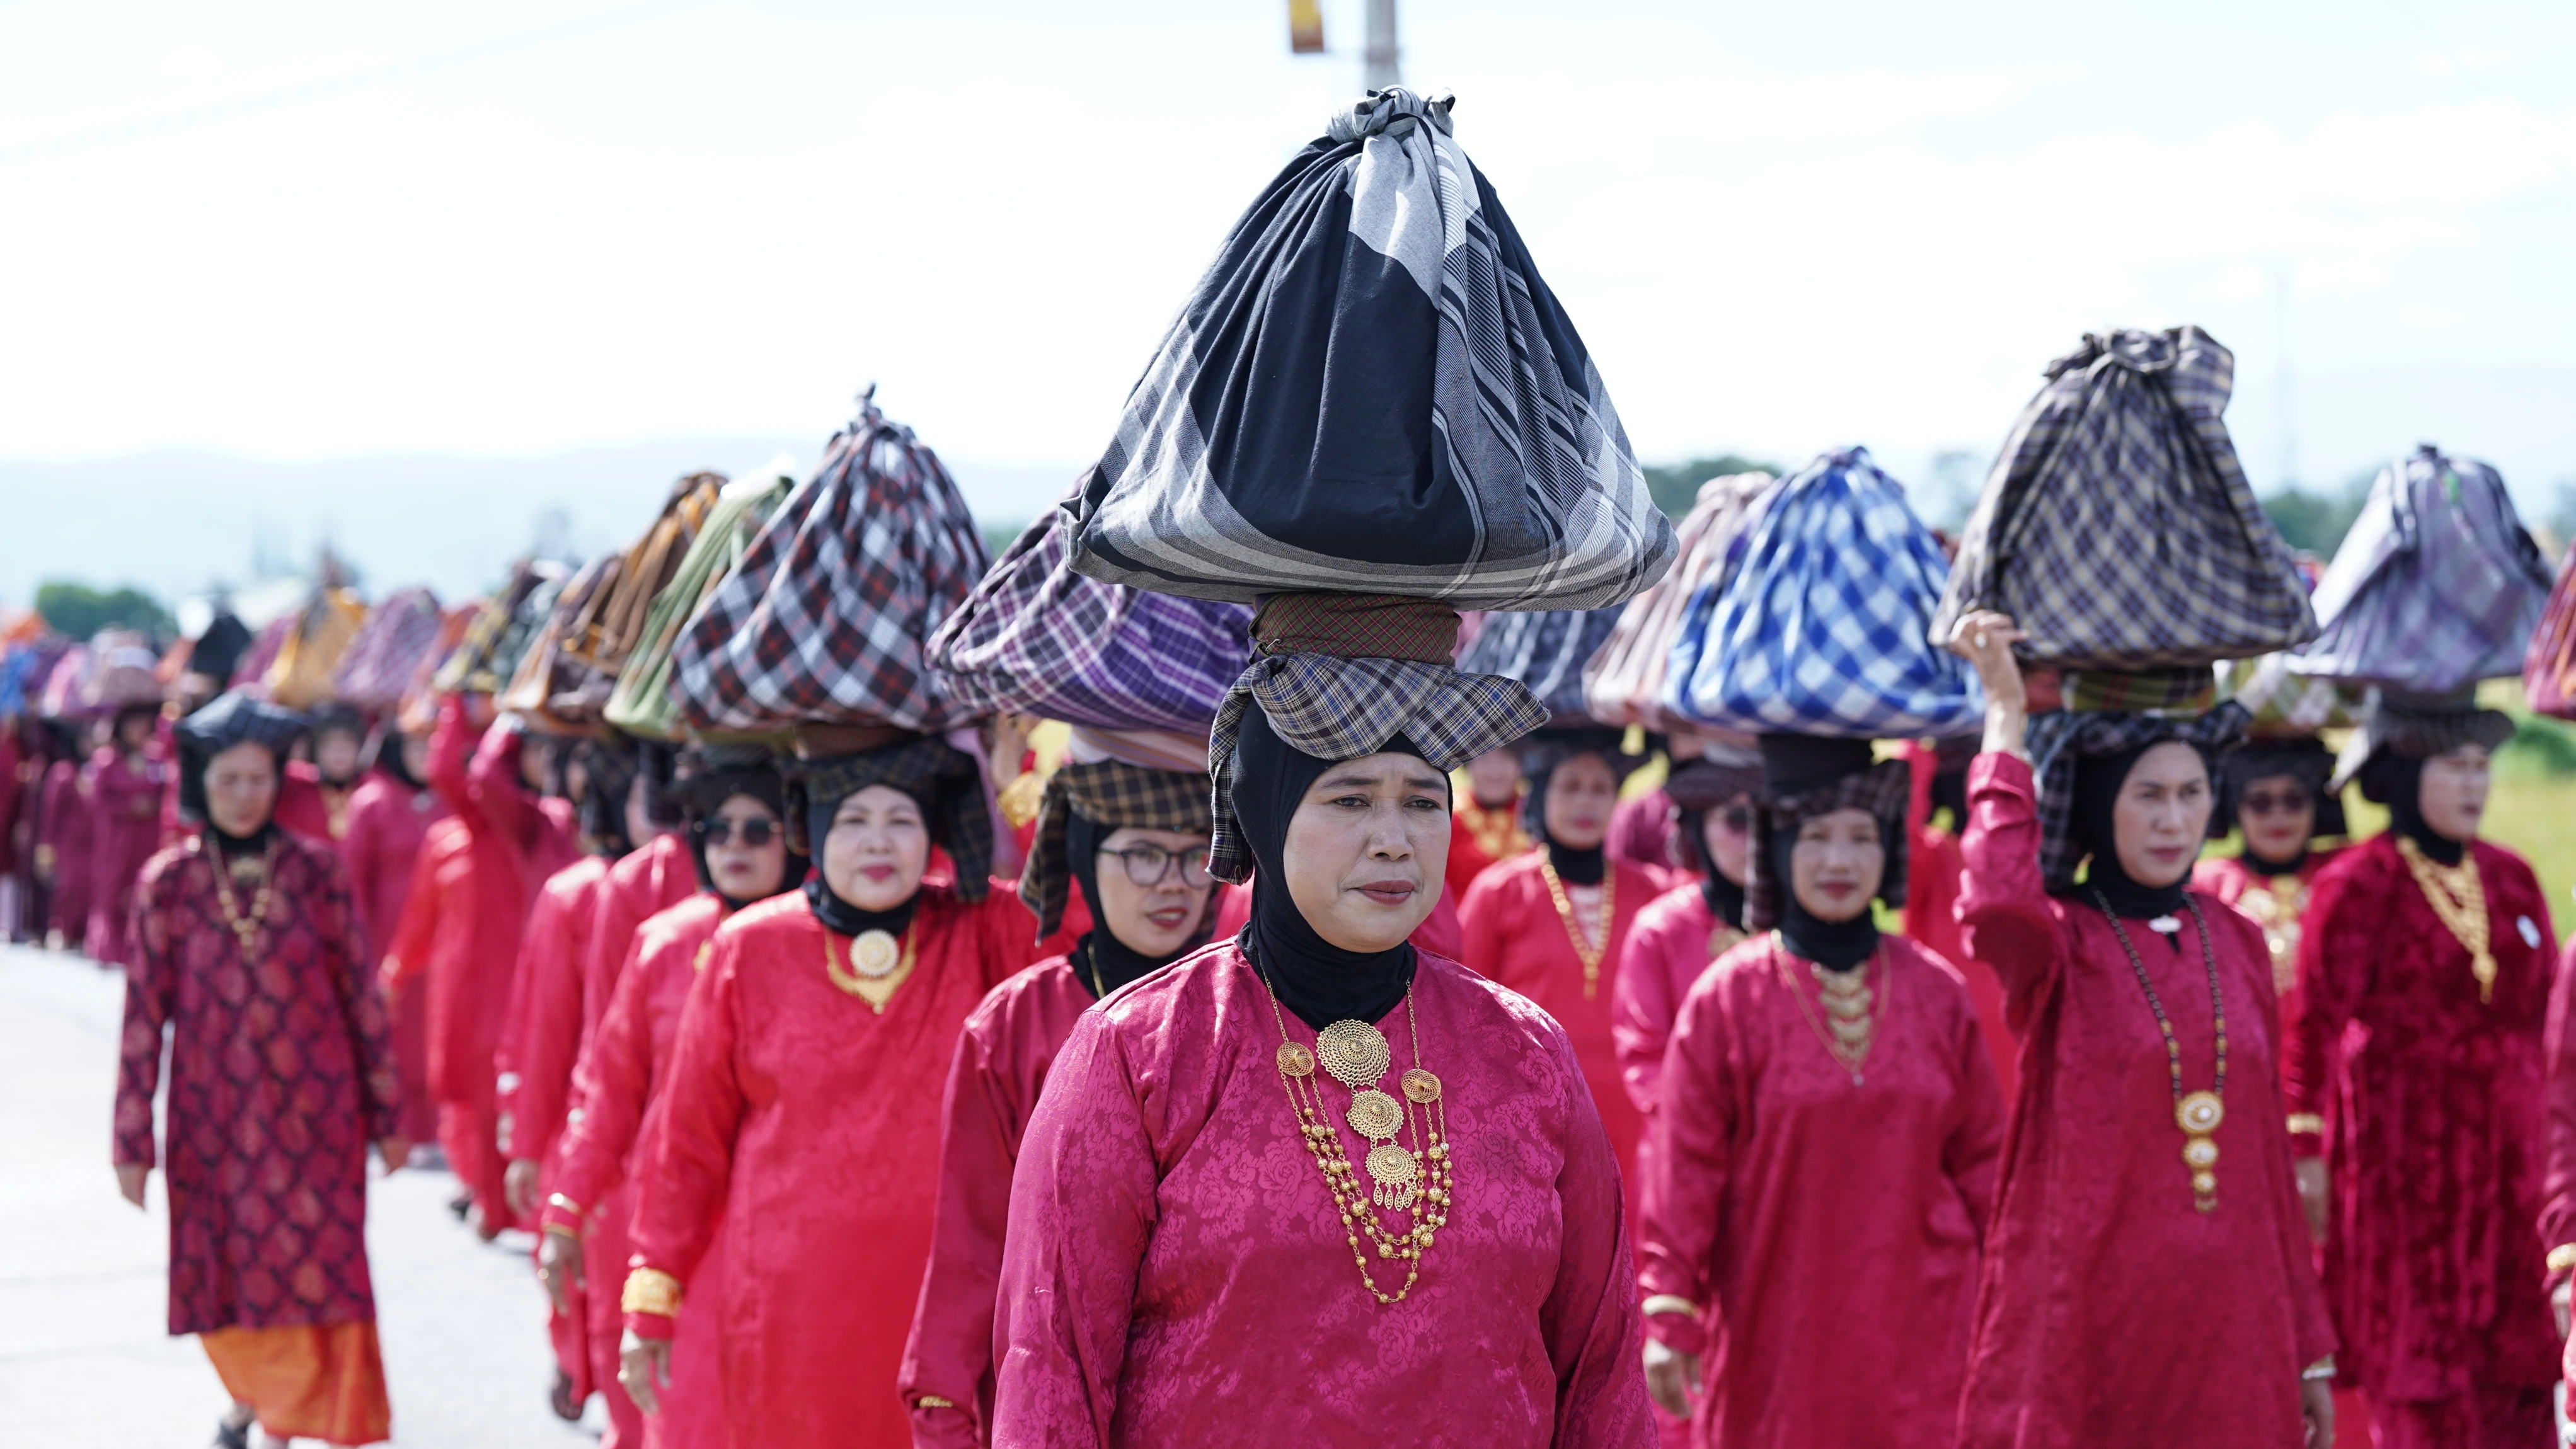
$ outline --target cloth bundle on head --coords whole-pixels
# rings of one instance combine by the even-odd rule
[[[907,428],[887,421],[873,404],[871,387],[857,420],[834,436],[814,477],[790,496],[673,644],[672,689],[685,724],[700,732],[762,732],[806,722],[889,727],[927,734],[974,721],[976,713],[942,692],[923,658],[924,645],[949,611],[961,605],[990,565],[984,543],[954,482],[935,454]]]
[[[130,707],[158,705],[163,693],[157,674],[158,661],[141,632],[121,629],[102,629],[90,643],[90,671],[82,687],[84,711],[110,715]]]
[[[713,817],[728,800],[740,795],[758,801],[778,817],[786,854],[780,888],[791,889],[805,878],[811,859],[798,847],[804,833],[797,830],[790,812],[789,785],[777,758],[764,747],[714,744],[697,750],[690,774],[669,789],[673,805],[690,825]],[[688,839],[697,876],[702,889],[714,890],[714,880],[706,860],[707,840],[692,828]],[[726,898],[728,904],[736,908],[749,903]]]
[[[227,609],[216,614],[191,647],[186,671],[212,678],[219,690],[232,679],[253,641],[253,635],[244,622]]]
[[[2567,554],[2532,637],[2522,667],[2526,701],[2535,712],[2563,719],[2576,719],[2576,548]]]
[[[227,692],[177,723],[174,733],[180,752],[178,806],[182,819],[199,824],[206,820],[205,770],[215,756],[244,743],[265,746],[282,770],[287,748],[309,725],[305,715],[236,690]]]
[[[1208,755],[1212,801],[1211,875],[1234,884],[1248,879],[1253,860],[1231,799],[1237,786],[1236,752],[1248,710],[1263,716],[1263,729],[1292,752],[1327,763],[1376,753],[1401,736],[1421,758],[1445,773],[1546,723],[1546,707],[1519,681],[1461,673],[1450,666],[1458,615],[1448,605],[1420,599],[1340,594],[1281,594],[1264,601],[1252,623],[1255,658],[1222,700],[1212,728]]]
[[[929,641],[927,659],[947,692],[977,713],[1015,712],[1108,730],[1157,730],[1204,735],[1220,700],[1250,659],[1250,608],[1243,604],[1179,597],[1086,578],[1071,568],[1070,514],[1058,507],[1028,526],[960,607],[949,613]]]
[[[682,732],[672,691],[672,652],[682,628],[731,575],[776,510],[792,493],[795,481],[772,470],[725,484],[663,588],[655,594],[602,712],[609,725],[642,738],[670,741]]]
[[[307,709],[329,700],[340,662],[361,631],[369,610],[356,591],[347,588],[327,586],[318,588],[294,614],[294,626],[284,638],[264,677],[269,697],[290,708]]]
[[[2519,674],[2551,588],[2551,576],[2496,469],[2475,460],[2447,457],[2427,443],[2377,475],[2363,508],[2315,590],[2319,634],[2292,654],[2292,672],[2436,695],[2485,679]]]
[[[2517,733],[2513,719],[2501,711],[2477,707],[2473,685],[2432,694],[2386,689],[2373,690],[2364,724],[2346,739],[2328,788],[2336,792],[2358,779],[2366,799],[2389,804],[2385,786],[2375,781],[2365,769],[2374,759],[2419,762],[2472,744],[2493,752]]]
[[[1452,99],[1390,87],[1349,106],[1275,178],[1234,227],[1131,392],[1114,441],[1081,486],[1075,567],[1093,578],[1188,596],[1245,602],[1290,589],[1398,593],[1476,609],[1595,608],[1621,603],[1663,573],[1677,549],[1591,360],[1492,190],[1451,135]]]
[[[2086,336],[2076,350],[2050,363],[2047,382],[2015,422],[1962,537],[1955,567],[1931,624],[1933,637],[1946,639],[1958,620],[1975,609],[2001,609],[2031,636],[2015,650],[2024,659],[2066,667],[2117,670],[2196,665],[2290,648],[2314,636],[2316,627],[2304,580],[2241,470],[2222,416],[2233,386],[2233,354],[2195,326],[2155,333],[2133,330]]]
[[[2258,737],[2302,737],[2326,730],[2358,726],[2366,712],[2366,691],[2342,681],[2294,673],[2291,653],[2276,652],[2247,660],[2223,661],[2216,668],[2218,697],[2234,700],[2249,712],[2248,734]]]
[[[1079,817],[1106,833],[1126,827],[1204,834],[1211,830],[1211,779],[1205,774],[1142,768],[1112,760],[1064,765],[1049,777],[1040,801],[1029,858],[1019,881],[1018,896],[1038,916],[1037,935],[1041,940],[1058,930],[1068,897],[1068,882],[1081,875],[1085,862],[1076,858],[1071,828]]]
[[[338,699],[359,709],[380,713],[396,709],[424,659],[436,645],[442,617],[435,594],[425,586],[396,590],[371,610],[333,672],[332,689]]]
[[[1968,732],[1981,722],[1985,699],[1974,675],[1926,631],[1948,568],[1938,543],[1905,502],[1903,486],[1874,466],[1865,448],[1826,453],[1775,489],[1745,533],[1742,562],[1692,601],[1675,636],[1666,681],[1666,706],[1684,720],[1736,730],[1860,738]]]
[[[1550,712],[1553,722],[1569,725],[1591,724],[1583,687],[1586,668],[1618,625],[1623,609],[1604,609],[1500,613],[1489,616],[1474,640],[1458,657],[1458,670],[1516,679],[1528,685]]]
[[[1585,707],[1592,718],[1609,725],[1637,724],[1663,733],[1688,724],[1665,707],[1666,682],[1673,644],[1692,601],[1702,589],[1721,587],[1730,559],[1740,559],[1746,529],[1778,482],[1769,472],[1751,472],[1711,478],[1701,485],[1694,506],[1678,527],[1679,552],[1673,568],[1660,580],[1624,605],[1608,639],[1594,652],[1582,672]]]
[[[802,828],[804,853],[819,861],[835,810],[843,799],[871,786],[886,786],[909,796],[920,806],[932,842],[946,850],[956,869],[955,894],[968,901],[982,901],[989,889],[994,842],[982,774],[974,758],[936,736],[922,736],[856,753],[799,761],[790,768],[794,788],[791,810],[802,800],[801,819],[788,816],[791,849],[798,847]]]
[[[1764,734],[1760,740],[1763,768],[1762,789],[1756,800],[1745,887],[1745,929],[1754,933],[1785,925],[1798,910],[1787,874],[1786,850],[1776,848],[1783,837],[1792,844],[1806,821],[1844,809],[1861,809],[1877,819],[1885,863],[1877,899],[1892,908],[1902,908],[1906,899],[1907,869],[1906,812],[1910,794],[1910,771],[1903,760],[1874,761],[1872,744],[1867,740],[1801,735]],[[1803,949],[1802,953],[1837,967],[1852,964]],[[1811,936],[1832,936],[1834,923],[1816,923]],[[1869,912],[1864,910],[1851,931],[1870,923]]]
[[[2216,800],[2208,832],[2210,839],[2220,839],[2236,827],[2245,789],[2257,780],[2291,777],[2315,795],[2314,837],[2329,837],[2347,834],[2348,826],[2339,793],[2326,789],[2334,769],[2334,755],[2315,737],[2250,737],[2221,755],[2214,776]]]
[[[2040,865],[2045,889],[2060,896],[2075,890],[2077,870],[2087,856],[2108,851],[2109,843],[2083,824],[2078,807],[2080,775],[2109,775],[2113,795],[2134,760],[2155,744],[2173,740],[2192,745],[2210,765],[2214,781],[2218,755],[2244,737],[2247,712],[2231,700],[2199,716],[2051,711],[2031,718],[2026,743],[2037,785],[2037,813],[2041,829]],[[2116,764],[2116,769],[2095,768],[2101,761]]]

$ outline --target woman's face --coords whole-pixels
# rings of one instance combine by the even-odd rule
[[[785,889],[786,848],[781,818],[761,801],[743,794],[728,797],[701,826],[709,875],[718,894],[737,901],[760,900]]]
[[[1719,877],[1737,886],[1743,885],[1747,877],[1751,834],[1752,808],[1749,797],[1740,794],[1733,799],[1705,812],[1702,823],[1702,843],[1707,859]]]
[[[115,725],[118,746],[127,754],[141,751],[152,738],[156,716],[151,712],[129,711],[119,715]]]
[[[1096,920],[1137,955],[1159,959],[1176,953],[1196,935],[1214,885],[1206,870],[1209,836],[1202,834],[1123,826],[1102,840],[1094,866],[1098,897],[1093,903]]]
[[[2466,843],[2477,835],[2491,781],[2491,756],[2485,748],[2472,744],[2426,759],[2420,776],[2419,809],[2430,829],[2447,839]]]
[[[359,737],[345,730],[333,729],[320,735],[315,742],[315,766],[325,782],[344,782],[353,780],[358,773],[362,742]]]
[[[2245,784],[2238,805],[2238,822],[2250,853],[2268,863],[2285,864],[2295,859],[2306,849],[2314,833],[2316,814],[2316,794],[2294,775],[2260,777]]]
[[[1617,803],[1617,779],[1606,762],[1596,755],[1584,754],[1565,759],[1549,773],[1542,815],[1549,841],[1573,850],[1587,850],[1602,844]]]
[[[424,735],[407,734],[401,737],[400,747],[405,769],[411,779],[427,784],[430,760],[430,743],[428,737]]]
[[[545,751],[532,739],[522,735],[518,748],[518,771],[522,784],[531,791],[542,791],[545,781],[546,766]]]
[[[1496,748],[1474,758],[1466,767],[1472,793],[1477,804],[1487,809],[1498,809],[1511,805],[1517,800],[1522,778],[1521,766],[1517,754],[1508,748]]]
[[[846,903],[865,911],[885,911],[899,906],[918,890],[927,862],[931,839],[920,807],[910,795],[887,786],[873,785],[844,798],[837,807],[823,847],[822,871],[829,888]]]
[[[1809,915],[1826,922],[1849,921],[1867,911],[1883,882],[1886,856],[1877,819],[1865,809],[1844,808],[1802,822],[1792,848],[1790,886],[1796,901]]]
[[[207,765],[204,780],[209,822],[224,834],[242,838],[254,834],[270,820],[278,789],[278,761],[267,746],[245,741],[214,755]]]
[[[2205,764],[2195,747],[2169,739],[2150,748],[2136,761],[2114,801],[2115,854],[2122,870],[2140,885],[2158,889],[2182,881],[2196,861],[2213,805]]]
[[[1331,945],[1353,952],[1385,951],[1405,941],[1436,906],[1445,870],[1451,831],[1447,778],[1420,758],[1401,753],[1382,753],[1331,765],[1305,792],[1286,833],[1282,866],[1291,899],[1308,924]]]

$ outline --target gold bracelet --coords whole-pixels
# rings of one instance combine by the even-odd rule
[[[954,1410],[957,1406],[953,1401],[934,1395],[921,1395],[914,1400],[914,1407],[920,1409],[943,1408]]]
[[[2329,1380],[2337,1376],[2334,1355],[2330,1354],[2303,1369],[2301,1376],[2303,1381]]]
[[[578,1243],[582,1236],[581,1230],[569,1224],[557,1221],[544,1223],[542,1230],[544,1234],[562,1237]]]
[[[1695,1320],[1702,1317],[1700,1307],[1683,1296],[1669,1294],[1659,1294],[1645,1298],[1641,1311],[1644,1316],[1656,1316],[1672,1313],[1684,1314]]]
[[[2546,1257],[2545,1264],[2547,1272],[2554,1274],[2576,1270],[2576,1243],[2566,1243],[2553,1248]]]
[[[622,1291],[620,1305],[621,1312],[677,1317],[682,1299],[681,1283],[672,1274],[649,1267],[637,1267],[630,1272]]]
[[[558,1192],[548,1195],[548,1205],[569,1213],[577,1217],[587,1217],[587,1212],[582,1206],[562,1193]]]
[[[2287,1130],[2290,1135],[2323,1135],[2325,1123],[2322,1115],[2317,1113],[2290,1113],[2287,1118]]]

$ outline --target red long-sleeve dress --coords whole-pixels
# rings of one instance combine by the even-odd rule
[[[597,894],[594,919],[587,933],[582,971],[582,1020],[584,1036],[594,1029],[609,1009],[638,927],[648,918],[692,898],[700,889],[693,858],[683,835],[676,831],[661,833],[615,862]],[[800,882],[786,882],[791,889]]]
[[[622,1318],[618,1293],[630,1254],[635,1171],[658,1120],[683,1009],[726,909],[720,897],[703,892],[646,919],[633,933],[627,964],[618,975],[615,998],[581,1052],[573,1086],[573,1105],[554,1150],[553,1194],[572,1207],[549,1203],[543,1221],[582,1232],[593,1374],[611,1414],[606,1449],[723,1449],[726,1440],[718,1365],[718,1308],[726,1295],[720,1232],[691,1279],[692,1293],[674,1323],[670,1385],[661,1390],[659,1412],[649,1420],[640,1415],[615,1378]]]
[[[2557,1377],[2560,1347],[2543,1288],[2544,1031],[2556,960],[2547,910],[2531,868],[2507,849],[2471,842],[2485,897],[2495,974],[2492,1001],[2482,1001],[2468,952],[2435,914],[2388,835],[2350,847],[2319,874],[2308,904],[2298,963],[2303,1000],[2287,1071],[2290,1111],[2323,1117],[2331,1176],[2324,1284],[2341,1342],[2339,1373],[2367,1393],[2380,1444],[2478,1446],[2547,1441],[2548,1387]],[[2319,1138],[2301,1133],[2302,1151],[2318,1151]]]
[[[670,1078],[633,1218],[634,1262],[690,1284],[720,1226],[729,1264],[718,1307],[725,1414],[735,1443],[780,1449],[808,1446],[909,1446],[911,1424],[895,1383],[930,1241],[937,1172],[939,1101],[960,1027],[988,990],[1029,962],[1033,921],[1005,884],[971,905],[944,887],[924,885],[913,922],[917,964],[880,1011],[835,985],[826,971],[827,941],[846,973],[848,940],[827,932],[798,893],[750,906],[719,927],[683,1015]],[[670,1320],[630,1314],[637,1331],[668,1338]]]
[[[2194,864],[2192,888],[2214,895],[2238,909],[2263,930],[2273,971],[2282,1041],[2286,1043],[2301,1014],[2298,957],[2305,916],[2319,873],[2342,853],[2338,849],[2311,851],[2298,870],[2270,877],[2257,873],[2239,857],[2208,857]]]
[[[1584,969],[1541,873],[1544,851],[1535,851],[1497,863],[1478,878],[1460,909],[1463,957],[1491,978],[1536,1002],[1566,1028],[1621,1166],[1634,1228],[1636,1154],[1644,1120],[1624,1084],[1612,1027],[1615,986],[1636,916],[1660,893],[1655,879],[1637,867],[1610,860],[1605,878],[1613,908],[1596,977],[1587,985]]]
[[[2547,1055],[2546,1112],[2546,1171],[2540,1229],[2541,1246],[2551,1255],[2549,1282],[2553,1288],[2569,1279],[2576,1266],[2576,1033],[2576,954],[2576,934],[2571,934],[2561,954],[2549,1002],[2544,1047]],[[2576,1338],[2562,1359],[2562,1374],[2576,1395]]]
[[[48,911],[50,928],[61,931],[66,949],[82,950],[93,904],[94,854],[94,819],[78,759],[66,758],[54,761],[45,772],[35,846],[36,859],[48,876]]]
[[[1992,1200],[2006,1114],[1964,984],[1955,969],[1908,939],[1888,935],[1868,971],[1877,1006],[1872,1044],[1858,1077],[1824,1045],[1822,996],[1809,967],[1766,935],[1733,947],[1691,986],[1672,1033],[1655,1121],[1655,1168],[1646,1181],[1639,1289],[1705,1306],[1705,1318],[1663,1312],[1647,1319],[1647,1332],[1683,1353],[1710,1355],[1706,1395],[1692,1419],[1690,1443],[1740,1449],[1851,1445],[1946,1449],[1954,1442],[1978,1276],[1980,1241]],[[1869,1364],[1867,1392],[1853,1392],[1849,1364]]]
[[[161,847],[159,802],[170,772],[166,765],[147,751],[130,757],[112,746],[97,751],[88,766],[87,801],[92,817],[90,875],[92,904],[85,938],[87,952],[102,965],[124,965],[133,958],[128,932],[131,903],[141,869]]]
[[[2020,1074],[1986,1251],[1961,1421],[1963,1449],[2075,1449],[2107,1444],[2273,1449],[2301,1445],[2300,1372],[2335,1347],[2296,1195],[2279,1091],[2269,957],[2254,925],[2212,898],[2201,898],[2229,1014],[2227,1083],[2214,1211],[2196,1211],[2163,1038],[2127,957],[2101,913],[2045,895],[2038,864],[2039,828],[2030,764],[1990,752],[1971,763],[1961,919],[1970,953],[1995,968],[2006,986],[2009,1018],[2023,1041]],[[2186,1091],[2207,1090],[2214,1076],[2214,1021],[2196,932],[2186,918],[2179,949],[2138,922],[2127,927],[2179,1040]]]
[[[407,904],[417,861],[431,825],[448,817],[444,804],[427,788],[414,789],[380,772],[363,781],[352,795],[348,831],[339,848],[353,890],[365,959],[371,972],[381,968]],[[436,1129],[434,1100],[429,1090],[424,1000],[418,983],[387,989],[404,1092],[404,1136],[416,1141],[431,1141]]]
[[[1117,993],[1075,1026],[1029,1125],[1015,1174],[998,1299],[995,1446],[1457,1445],[1486,1449],[1641,1449],[1654,1441],[1638,1362],[1639,1330],[1617,1165],[1564,1029],[1529,1002],[1436,955],[1422,954],[1410,996],[1420,1051],[1402,1005],[1381,1021],[1393,1055],[1386,1080],[1418,1064],[1437,1075],[1455,1154],[1450,1213],[1405,1301],[1383,1306],[1363,1288],[1332,1198],[1306,1146],[1276,1065],[1282,1027],[1263,982],[1235,944],[1218,944]],[[1338,1120],[1349,1094],[1328,1086],[1329,1121],[1355,1164],[1369,1147]],[[1286,1034],[1311,1051],[1316,1034],[1290,1014]]]

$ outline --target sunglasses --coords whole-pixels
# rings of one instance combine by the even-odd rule
[[[1152,845],[1137,845],[1121,851],[1101,851],[1102,855],[1114,856],[1121,860],[1127,878],[1138,887],[1153,887],[1168,877],[1176,863],[1179,868],[1181,883],[1192,890],[1210,883],[1207,867],[1209,852],[1206,847],[1194,847],[1176,854]]]
[[[2260,816],[2278,814],[2294,814],[2312,805],[2312,797],[2301,791],[2282,791],[2278,792],[2257,790],[2245,792],[2240,805],[2241,813]]]
[[[721,846],[729,843],[738,836],[744,845],[754,848],[764,847],[781,834],[781,828],[777,822],[765,819],[734,821],[719,817],[696,822],[692,827],[693,834],[708,845]]]
[[[1742,834],[1750,830],[1753,820],[1753,812],[1749,806],[1731,806],[1717,814],[1716,818],[1721,827],[1731,833]]]

